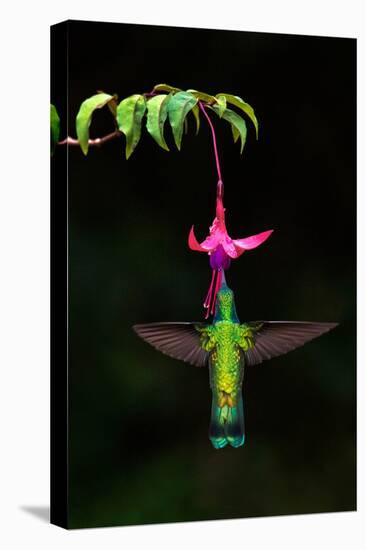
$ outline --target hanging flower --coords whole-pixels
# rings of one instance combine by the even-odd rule
[[[253,249],[257,247],[267,240],[273,230],[265,231],[256,235],[241,239],[233,239],[228,235],[225,223],[225,209],[223,205],[222,194],[222,183],[219,181],[216,205],[216,216],[209,230],[210,234],[203,242],[199,243],[195,237],[193,225],[190,231],[188,241],[189,248],[196,251],[209,253],[210,259],[210,265],[213,272],[208,293],[203,306],[207,309],[206,318],[211,314],[213,314],[217,291],[220,287],[222,276],[222,271],[229,268],[232,260],[240,257],[245,251]]]

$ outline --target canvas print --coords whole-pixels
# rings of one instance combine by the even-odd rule
[[[52,211],[51,474],[51,521],[65,528],[77,528],[347,511],[356,510],[356,175],[355,140],[356,40],[349,38],[323,37],[72,21],[51,27],[51,207]]]

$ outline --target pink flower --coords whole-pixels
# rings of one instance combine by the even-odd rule
[[[221,283],[222,270],[228,269],[232,260],[240,257],[245,251],[254,249],[266,241],[273,231],[273,230],[264,231],[256,235],[241,239],[233,239],[228,235],[225,223],[225,210],[222,199],[222,193],[219,192],[216,202],[216,216],[210,228],[210,234],[203,242],[199,243],[195,237],[193,225],[190,231],[188,241],[189,248],[196,251],[209,253],[210,259],[210,265],[213,271],[211,283],[204,305],[207,310],[206,319],[211,311],[213,314],[216,295]],[[216,276],[216,284],[213,283]]]

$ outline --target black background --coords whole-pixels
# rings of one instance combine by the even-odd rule
[[[77,147],[69,152],[70,350],[70,525],[78,527],[354,510],[356,505],[355,472],[355,255],[356,247],[355,116],[356,40],[99,23],[69,22],[69,129],[66,125],[66,113],[61,111],[62,135],[75,135],[75,117],[82,101],[100,89],[123,97],[152,90],[154,84],[165,82],[183,89],[193,88],[210,93],[229,92],[240,96],[254,106],[260,125],[259,142],[255,141],[253,128],[248,120],[248,142],[241,157],[227,122],[214,118],[222,164],[228,231],[234,239],[270,229],[276,230],[265,244],[233,263],[227,281],[235,293],[240,320],[268,319],[339,321],[339,328],[293,353],[245,371],[244,394],[247,440],[242,449],[213,450],[207,436],[210,408],[208,372],[165,357],[137,338],[130,328],[134,323],[165,320],[200,320],[210,274],[207,256],[189,251],[186,238],[193,223],[200,241],[206,235],[213,218],[216,178],[210,132],[203,118],[199,135],[195,137],[193,116],[180,153],[175,149],[168,124],[165,133],[172,152],[162,151],[144,129],[139,145],[128,162],[124,156],[124,138],[90,150],[86,158]],[[113,120],[107,108],[95,113],[90,137],[99,137],[113,130]]]

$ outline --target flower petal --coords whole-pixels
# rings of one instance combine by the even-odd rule
[[[192,226],[189,234],[188,243],[189,248],[192,250],[203,252],[206,252],[206,249],[205,249],[200,245],[195,236],[194,231],[194,226]]]
[[[248,237],[243,239],[239,239],[233,240],[236,250],[237,248],[238,255],[241,255],[245,250],[249,250],[253,249],[257,247],[267,240],[270,235],[272,234],[273,230],[268,230],[253,236]]]
[[[221,240],[221,236],[220,232],[216,231],[215,231],[205,239],[201,244],[204,250],[208,252],[211,251],[215,250],[218,245],[220,244]]]
[[[227,270],[230,266],[231,259],[227,254],[224,249],[222,245],[218,245],[218,246],[215,251],[211,252],[210,259],[210,265],[213,270],[218,270],[220,269]]]
[[[233,259],[237,258],[240,254],[237,250],[235,246],[235,241],[234,241],[226,234],[221,243],[226,253],[229,257]]]

